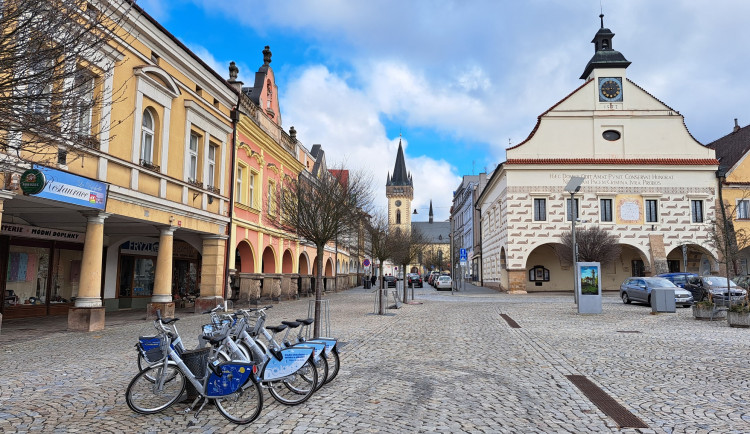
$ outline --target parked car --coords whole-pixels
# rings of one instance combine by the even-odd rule
[[[439,278],[439,272],[433,271],[435,272],[431,272],[428,278],[428,283],[434,286],[435,286],[435,280],[438,276]]]
[[[422,288],[423,286],[423,281],[421,277],[417,274],[409,274],[408,277],[408,282],[407,282],[409,286]]]
[[[384,276],[384,277],[386,284],[387,287],[396,287],[397,285],[397,281],[396,277],[392,276]]]
[[[727,305],[730,298],[732,303],[742,302],[746,295],[746,290],[740,287],[732,280],[727,281],[726,277],[714,276],[696,276],[690,278],[686,284],[685,289],[691,292],[695,301],[701,301],[707,297],[708,291],[710,291],[714,302],[718,305]]]
[[[734,279],[732,279],[737,285],[746,290],[750,289],[750,275],[743,275],[745,276],[740,276]]]
[[[450,290],[452,289],[452,280],[450,276],[445,275],[441,275],[435,279],[436,283],[435,282],[435,287],[438,291],[439,290],[445,289]]]
[[[665,278],[673,283],[679,287],[684,288],[688,281],[692,277],[697,277],[698,275],[694,273],[678,272],[674,272],[672,273],[666,273],[660,274],[656,277],[661,277]]]
[[[694,301],[692,294],[688,291],[677,286],[668,279],[661,277],[630,277],[623,282],[620,289],[620,296],[623,302],[627,304],[633,301],[643,302],[651,306],[651,293],[654,288],[663,288],[674,289],[675,293],[675,305],[686,307],[693,305]]]

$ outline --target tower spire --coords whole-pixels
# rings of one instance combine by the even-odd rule
[[[433,207],[432,200],[430,200],[429,215],[429,223],[433,223]]]
[[[392,177],[387,185],[395,185],[410,186],[412,185],[412,181],[410,176],[406,169],[404,153],[402,143],[400,138],[399,140],[399,145],[395,164]]]

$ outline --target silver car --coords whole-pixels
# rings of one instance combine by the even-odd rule
[[[633,301],[639,301],[651,305],[651,293],[653,288],[666,288],[675,290],[675,305],[686,307],[693,305],[693,295],[688,291],[675,285],[667,279],[660,277],[630,277],[623,282],[620,291],[620,296],[623,302],[627,304]]]
[[[742,302],[746,296],[746,290],[740,287],[732,280],[727,281],[726,277],[716,276],[696,276],[690,278],[684,288],[689,290],[697,301],[701,301],[707,294],[709,290],[713,300],[717,305],[727,305],[731,296],[731,303],[735,303]]]

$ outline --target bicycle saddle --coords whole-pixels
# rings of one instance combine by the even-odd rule
[[[286,329],[288,326],[284,324],[276,326],[267,326],[266,329],[272,331],[272,332],[277,333]]]
[[[296,321],[302,323],[306,325],[309,325],[313,323],[314,321],[314,319],[312,318],[309,318],[305,319],[296,319]]]
[[[300,322],[292,321],[281,321],[282,324],[287,326],[290,328],[294,328],[299,327],[301,323]]]

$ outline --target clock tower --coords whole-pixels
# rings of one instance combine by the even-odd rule
[[[388,199],[388,216],[389,226],[391,229],[400,228],[405,234],[411,231],[411,202],[413,198],[413,184],[411,175],[406,170],[404,154],[401,140],[399,140],[399,145],[395,164],[392,176],[388,173],[386,184],[386,196]]]
[[[625,70],[631,63],[618,51],[612,49],[612,41],[614,34],[610,29],[603,27],[604,14],[600,15],[601,25],[592,42],[595,46],[595,53],[588,63],[580,78],[586,80],[595,80],[597,93],[596,98],[602,109],[622,109],[622,104],[624,100],[623,89],[625,78]]]

